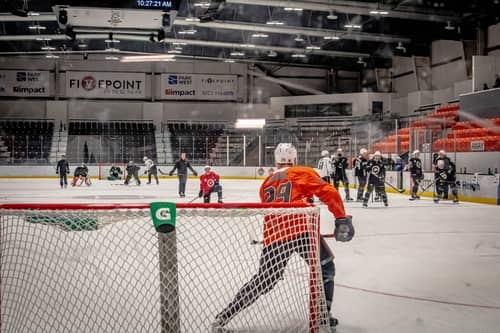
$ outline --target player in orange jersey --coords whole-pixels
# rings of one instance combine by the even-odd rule
[[[264,223],[264,246],[261,253],[259,271],[241,288],[232,301],[224,310],[217,315],[214,325],[214,329],[225,326],[233,317],[256,301],[259,297],[272,290],[282,277],[289,259],[295,251],[308,262],[311,254],[309,243],[311,237],[308,234],[307,218],[298,214],[277,216],[266,216]],[[315,195],[324,203],[335,217],[335,230],[334,234],[337,241],[350,241],[354,235],[354,230],[351,216],[345,214],[344,206],[341,196],[331,184],[324,182],[312,167],[295,166],[297,159],[297,151],[291,143],[280,143],[275,150],[275,159],[278,170],[266,178],[260,189],[260,197],[262,202],[309,202]],[[320,260],[328,313],[330,313],[333,298],[335,267],[333,260],[333,255],[325,240],[320,235]],[[329,317],[329,326],[333,328],[339,323],[335,317]]]

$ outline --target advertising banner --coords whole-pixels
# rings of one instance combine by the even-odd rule
[[[130,73],[108,72],[76,72],[68,71],[66,74],[66,97],[75,98],[93,98],[116,99],[144,99],[146,95],[146,73]]]
[[[161,95],[160,99],[175,100],[236,100],[238,95],[238,81],[236,75],[218,75],[196,74],[161,74]]]
[[[25,97],[47,97],[51,94],[49,89],[50,83],[49,71],[33,71],[11,70],[0,70],[0,96]]]

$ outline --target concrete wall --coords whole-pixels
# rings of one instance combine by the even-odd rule
[[[495,76],[496,74],[500,75],[500,56],[474,56],[472,60],[473,64],[473,68],[472,81],[473,91],[479,91],[483,90],[483,85],[486,83],[490,89],[493,87],[495,80]]]
[[[443,89],[453,87],[455,82],[467,80],[467,74],[464,50],[463,45],[461,41],[441,40],[432,42],[431,49],[432,85],[432,89]]]
[[[384,105],[384,113],[391,111],[391,94],[387,93],[347,93],[345,94],[330,94],[305,96],[283,97],[272,97],[270,103],[270,117],[277,119],[284,118],[285,110],[285,105],[310,104],[337,103],[352,103],[352,116],[361,116],[371,114],[373,101],[382,101]]]
[[[486,46],[487,50],[487,54],[490,56],[500,56],[500,23],[497,23],[497,24],[489,26],[487,32],[487,44]]]

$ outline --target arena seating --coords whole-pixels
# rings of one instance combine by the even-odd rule
[[[68,131],[68,148],[66,154],[69,161],[73,163],[126,163],[130,160],[140,164],[145,155],[156,160],[155,125],[151,122],[125,121],[118,121],[104,122],[80,120],[73,120],[69,122]]]
[[[48,162],[53,135],[54,127],[54,122],[50,120],[0,120],[0,162],[5,163],[13,163],[40,164]]]
[[[400,143],[400,152],[408,151],[409,147],[409,137],[410,129],[422,129],[429,130],[433,137],[446,135],[446,137],[437,138],[433,141],[432,148],[433,151],[438,151],[442,149],[448,151],[467,152],[471,152],[471,142],[482,142],[484,151],[500,151],[500,118],[488,119],[483,119],[479,121],[459,121],[459,104],[451,104],[443,106],[437,108],[435,112],[428,114],[422,119],[411,123],[410,127],[403,128],[398,131]],[[397,151],[396,142],[397,135],[389,135],[382,140],[372,145],[372,151],[379,150],[383,153],[394,153]]]

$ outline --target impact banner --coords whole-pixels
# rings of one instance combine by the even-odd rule
[[[177,100],[237,100],[238,94],[238,81],[236,75],[217,75],[195,74],[161,74],[161,94],[160,99]]]
[[[142,73],[129,73],[107,72],[78,72],[68,71],[66,74],[66,97],[75,98],[95,98],[118,99],[144,99],[146,96],[146,74]]]
[[[49,71],[39,71],[5,70],[0,70],[0,96],[27,97],[48,97],[50,94],[50,80]]]

